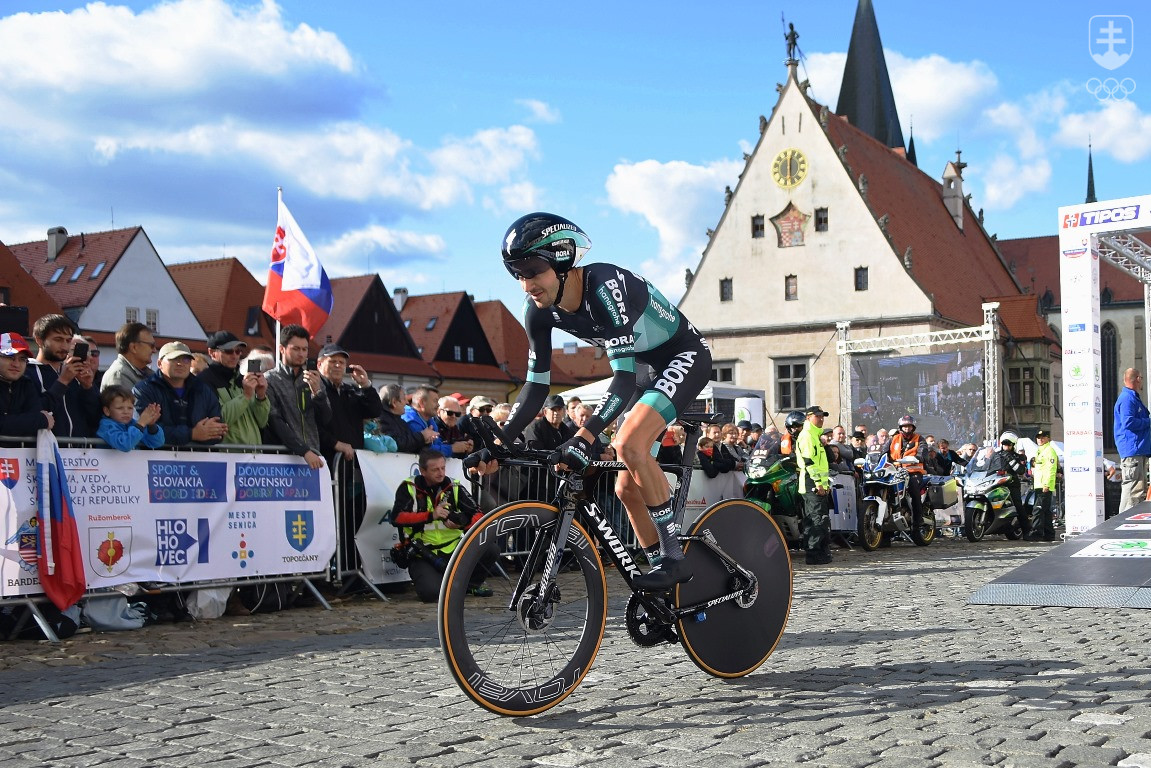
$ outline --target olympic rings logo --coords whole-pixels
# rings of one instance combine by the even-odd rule
[[[1091,78],[1086,83],[1086,90],[1101,102],[1110,100],[1123,101],[1136,90],[1136,84],[1133,78],[1127,77],[1120,80],[1110,77],[1105,79]]]

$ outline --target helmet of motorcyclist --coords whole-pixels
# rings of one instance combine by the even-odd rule
[[[999,439],[1000,445],[1009,444],[1014,446],[1018,443],[1018,438],[1017,434],[1009,430],[1002,433]]]
[[[805,415],[799,411],[791,411],[785,418],[785,427],[788,432],[794,435],[802,428],[805,422]]]
[[[909,414],[906,414],[899,419],[898,425],[901,430],[906,426],[910,426],[913,432],[916,427],[915,420],[913,416]]]
[[[591,240],[577,225],[560,216],[544,212],[534,212],[521,217],[511,224],[504,237],[501,249],[503,264],[513,277],[530,279],[549,268],[553,269],[562,279],[591,247]]]

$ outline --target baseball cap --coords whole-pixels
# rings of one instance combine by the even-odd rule
[[[751,422],[747,420],[741,420],[736,424],[737,428],[741,429],[750,430],[752,426]]]
[[[544,407],[546,409],[552,409],[557,408],[561,409],[565,408],[565,403],[563,399],[560,395],[551,395],[545,400]]]
[[[866,436],[863,432],[859,431],[854,431],[851,436],[852,439],[856,439],[865,440]]]
[[[493,400],[482,395],[478,395],[470,399],[468,405],[468,409],[471,410],[487,407],[493,408],[498,404]]]
[[[805,409],[804,412],[805,415],[809,415],[813,414],[820,415],[825,417],[830,414],[817,405],[813,405]]]
[[[751,431],[761,431],[763,430],[763,426],[761,424],[757,423],[752,423],[750,427]]]
[[[465,396],[459,392],[454,392],[448,396],[460,403],[461,407],[467,407],[472,399]]]
[[[170,342],[163,345],[159,351],[158,356],[158,360],[168,360],[186,356],[191,357],[192,353],[189,347],[185,344],[181,342]]]
[[[1037,439],[1043,437],[1050,437],[1050,431],[1041,429],[1037,431],[1036,436]]]
[[[30,349],[26,340],[18,333],[13,332],[9,333],[0,334],[0,355],[8,357],[14,357],[22,353],[26,355],[30,355]]]
[[[328,343],[323,346],[319,352],[318,359],[328,357],[339,354],[341,354],[350,359],[349,353],[337,344],[333,343]]]
[[[240,346],[247,346],[246,343],[240,340],[232,333],[225,330],[221,330],[210,335],[207,340],[208,349],[232,350]]]

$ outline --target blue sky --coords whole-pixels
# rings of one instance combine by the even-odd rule
[[[73,233],[142,225],[167,263],[235,256],[263,281],[275,225],[277,186],[332,277],[379,272],[390,290],[404,285],[414,294],[460,289],[520,306],[518,286],[499,268],[497,250],[508,223],[529,210],[552,210],[578,222],[594,240],[588,261],[611,260],[646,274],[674,300],[683,292],[683,268],[693,267],[723,208],[723,188],[734,183],[785,75],[782,15],[796,26],[813,97],[834,108],[857,2],[587,2],[573,4],[274,0],[73,3],[5,0],[0,12],[0,241],[15,243],[44,238],[47,228],[61,224]],[[1147,193],[1151,179],[1151,15],[1138,3],[971,2],[962,6],[874,0],[905,136],[913,126],[920,167],[936,178],[961,147],[973,207],[985,209],[986,226],[1002,238],[1054,234],[1057,207],[1084,200],[1087,134],[1093,136],[1096,186],[1101,199]],[[1132,58],[1116,70],[1106,70],[1088,55],[1088,22],[1096,14],[1127,15],[1134,19]],[[1085,85],[1111,76],[1135,86],[1125,99],[1100,101]]]

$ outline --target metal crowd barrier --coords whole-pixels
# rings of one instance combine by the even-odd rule
[[[215,579],[182,583],[175,582],[151,586],[145,591],[149,594],[192,591],[225,587],[240,587],[279,583],[298,583],[308,590],[325,610],[332,610],[331,606],[314,584],[313,580],[332,581],[333,570],[330,566],[323,574],[301,574],[240,577],[229,579]],[[18,618],[7,639],[17,636],[27,625],[29,617],[34,620],[49,641],[60,641],[38,606],[50,602],[45,595],[0,596],[0,607],[25,606],[29,613]],[[212,446],[164,446],[163,450],[179,453],[203,453],[207,454],[234,453],[289,454],[287,447],[280,445],[260,445],[220,444]],[[60,447],[115,451],[103,441],[96,438],[72,438],[58,437],[57,441]],[[121,592],[112,588],[88,589],[79,602],[123,596]],[[36,449],[36,439],[6,437],[0,436],[0,447]],[[335,480],[331,480],[333,487],[333,501],[337,498]]]

